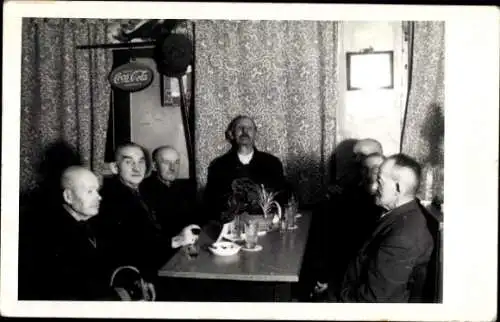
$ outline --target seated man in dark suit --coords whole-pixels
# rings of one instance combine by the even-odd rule
[[[360,206],[362,207],[367,206],[366,199],[372,199],[365,184],[370,174],[365,172],[367,167],[371,168],[378,165],[365,164],[365,158],[369,155],[377,155],[383,158],[382,145],[377,140],[370,138],[366,138],[357,141],[353,148],[352,153],[353,157],[349,167],[335,183],[328,190],[326,197],[316,206],[314,225],[316,227],[327,227],[333,225],[338,220],[342,221],[354,217],[351,215],[347,217],[347,213],[356,215],[360,211],[353,211],[352,207]],[[364,211],[361,216],[366,216]],[[377,161],[377,158],[371,160]],[[371,201],[367,204],[373,204]],[[347,208],[347,212],[343,210]]]
[[[350,252],[348,255],[348,259],[356,254],[359,249],[375,229],[375,225],[384,209],[375,203],[376,190],[378,186],[377,181],[379,169],[385,158],[382,154],[375,152],[360,159],[361,170],[361,180],[357,192],[350,195],[344,195],[345,199],[340,202],[341,208],[346,215],[344,223],[347,225],[343,228],[348,235],[344,241],[348,241]]]
[[[380,167],[385,160],[385,156],[380,153],[376,152],[368,155],[363,158],[361,162],[362,180],[362,184],[364,187],[364,191],[368,192],[369,195],[375,196],[377,191],[378,183],[377,183],[379,171],[380,171]]]
[[[61,181],[63,204],[57,209],[53,209],[49,220],[45,224],[37,249],[41,260],[37,264],[35,276],[38,282],[32,286],[38,288],[39,299],[54,300],[118,300],[130,297],[130,293],[116,290],[110,286],[113,270],[118,266],[111,261],[89,224],[89,220],[98,214],[101,198],[98,191],[100,185],[97,177],[89,170],[80,166],[73,166],[66,169],[62,174]],[[149,289],[153,290],[152,284],[148,284]]]
[[[400,303],[409,301],[416,274],[421,272],[428,264],[434,245],[433,239],[428,229],[426,220],[417,200],[416,195],[420,183],[421,169],[419,164],[411,158],[402,154],[397,154],[386,159],[379,170],[376,203],[387,211],[380,218],[375,229],[370,237],[364,244],[354,260],[350,262],[340,287],[329,288],[327,292],[329,301],[346,302],[396,302]]]
[[[185,229],[199,229],[197,218],[196,197],[196,186],[187,180],[178,179],[180,164],[180,155],[172,146],[162,146],[155,149],[152,154],[153,166],[154,172],[140,184],[140,188],[148,205],[155,213],[164,235],[172,240],[171,254],[173,255],[175,248],[191,241],[183,239],[183,237],[190,234],[182,233]]]
[[[208,207],[212,219],[220,220],[225,216],[228,211],[228,201],[232,192],[232,184],[235,179],[242,178],[247,178],[257,184],[263,184],[265,188],[279,193],[276,199],[280,204],[284,204],[286,196],[287,185],[285,181],[282,163],[278,158],[268,153],[258,150],[255,146],[255,140],[257,132],[257,128],[255,122],[249,116],[238,116],[231,121],[226,131],[226,138],[230,142],[232,147],[230,151],[212,161],[208,170],[207,182],[205,194],[205,203]]]
[[[104,180],[103,187],[101,191],[102,199],[101,214],[94,223],[110,251],[115,256],[117,261],[131,263],[136,266],[150,278],[155,278],[158,267],[165,263],[164,249],[170,247],[170,242],[163,237],[160,224],[153,210],[146,203],[140,191],[139,187],[145,176],[149,166],[144,148],[134,143],[128,143],[117,147],[115,154],[115,161],[111,165],[111,169],[115,176]]]
[[[380,142],[372,138],[365,138],[357,141],[355,145],[353,146],[352,155],[348,164],[347,169],[343,170],[340,177],[331,189],[333,194],[337,194],[342,192],[345,190],[354,189],[356,194],[360,186],[360,182],[363,180],[362,175],[362,162],[365,157],[371,154],[375,153],[383,155],[383,148]]]
[[[377,177],[379,169],[385,158],[382,154],[376,152],[365,156],[359,156],[357,161],[361,164],[358,169],[359,183],[337,194],[332,198],[325,221],[318,243],[322,250],[318,252],[318,256],[327,253],[332,254],[326,258],[318,258],[320,268],[317,276],[318,280],[314,291],[320,293],[328,288],[328,283],[339,283],[338,279],[342,278],[348,263],[352,260],[368,237],[369,238],[383,209],[375,203],[375,196],[377,185]]]

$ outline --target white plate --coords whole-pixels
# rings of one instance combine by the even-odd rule
[[[232,242],[221,241],[208,246],[209,250],[215,255],[222,256],[230,256],[234,255],[240,251],[241,247],[241,246],[236,244]]]
[[[263,246],[261,245],[257,245],[253,248],[250,248],[242,247],[242,250],[252,252],[257,252],[262,250],[263,248]]]

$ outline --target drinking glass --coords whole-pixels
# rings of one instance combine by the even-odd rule
[[[294,206],[287,206],[285,209],[285,217],[287,228],[287,230],[292,230],[297,228],[296,225],[296,211]]]
[[[284,214],[283,215],[281,219],[280,217],[280,232],[285,232],[287,230],[288,226],[286,213]]]
[[[196,243],[192,244],[186,245],[184,247],[184,251],[187,256],[189,259],[193,259],[197,257],[199,253],[199,245]]]
[[[236,215],[234,221],[233,231],[232,234],[236,239],[240,239],[241,238],[242,228],[242,221],[239,215]]]
[[[245,222],[245,248],[249,249],[253,249],[257,246],[258,238],[258,221],[254,220],[250,220],[250,221]]]

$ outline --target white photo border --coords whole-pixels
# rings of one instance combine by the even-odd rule
[[[197,3],[121,2],[9,1],[4,4],[3,98],[1,256],[0,310],[4,316],[47,317],[108,317],[186,319],[237,319],[350,320],[443,321],[454,320],[487,321],[496,319],[497,285],[498,170],[499,76],[499,15],[495,7],[421,6],[304,4]],[[356,304],[278,303],[221,303],[81,302],[39,302],[17,301],[17,271],[19,192],[21,29],[23,17],[96,18],[214,19],[267,20],[403,20],[407,21],[436,20],[445,21],[446,39],[445,85],[445,181],[444,286],[444,304]]]

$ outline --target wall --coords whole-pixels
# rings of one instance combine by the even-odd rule
[[[337,143],[348,139],[370,137],[377,139],[383,144],[385,155],[399,152],[401,124],[405,104],[407,84],[407,74],[404,65],[407,56],[401,22],[373,22],[351,21],[340,23],[339,63],[340,67],[340,102],[337,112]],[[159,74],[155,74],[155,78],[153,82],[148,88],[136,93],[131,94],[131,132],[133,140],[151,150],[162,144],[170,144],[177,148],[181,155],[181,177],[186,179],[189,175],[189,168],[181,114],[179,106],[173,106],[161,107]],[[347,91],[345,52],[357,52],[372,46],[375,51],[394,50],[394,89]],[[146,64],[154,69],[153,59],[139,58],[140,62]]]
[[[388,155],[399,152],[402,118],[406,93],[406,71],[403,63],[407,56],[401,22],[370,22],[354,21],[352,22],[342,22],[339,31],[341,36],[340,45],[340,88],[341,92],[340,107],[337,113],[338,130],[337,135],[337,143],[350,138],[357,139],[367,137],[375,138],[383,144],[384,154]],[[381,51],[394,50],[394,89],[364,90],[347,91],[346,72],[346,52],[358,52],[370,47],[375,51]]]
[[[160,84],[160,74],[156,73],[156,66],[154,61],[149,58],[138,58],[137,61],[147,65],[155,71],[155,76],[153,82],[147,89],[130,94],[131,126],[131,139],[135,142],[144,146],[151,151],[155,148],[161,145],[172,145],[177,149],[181,157],[180,178],[189,178],[189,161],[188,159],[180,106],[177,105],[161,107]],[[172,92],[178,92],[178,86],[177,89],[172,88]]]

